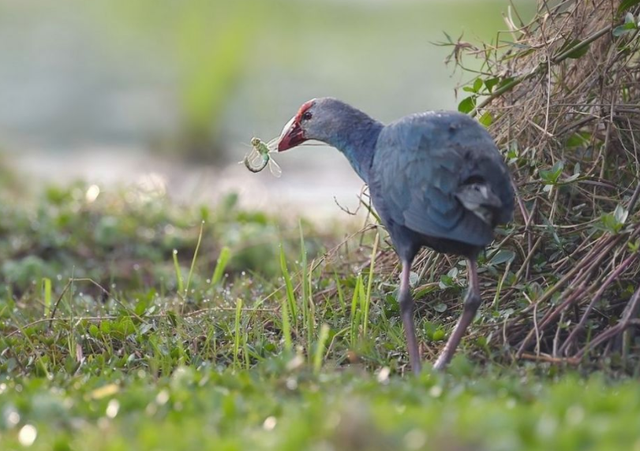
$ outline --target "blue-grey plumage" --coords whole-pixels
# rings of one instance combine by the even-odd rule
[[[440,251],[468,256],[492,242],[494,226],[511,220],[513,209],[513,192],[510,179],[502,157],[489,134],[479,123],[465,115],[455,112],[431,112],[407,116],[383,128],[378,138],[371,169],[370,186],[373,202],[383,221],[404,227],[425,237],[422,244],[429,245]],[[450,240],[460,244],[443,243],[432,245],[438,239]],[[400,256],[412,259],[414,255]]]
[[[494,226],[511,221],[514,207],[514,194],[509,174],[502,157],[489,133],[475,120],[457,112],[431,112],[408,115],[386,126],[346,103],[332,98],[320,98],[305,102],[283,131],[278,146],[279,151],[287,150],[311,139],[322,141],[340,150],[347,158],[354,169],[368,185],[374,206],[388,231],[402,264],[399,300],[413,372],[420,372],[420,357],[413,318],[413,303],[410,292],[409,279],[411,263],[422,245],[437,251],[465,256],[468,260],[469,286],[462,315],[435,365],[436,369],[443,369],[451,359],[466,329],[473,319],[480,303],[480,293],[476,265],[477,254],[493,240]]]

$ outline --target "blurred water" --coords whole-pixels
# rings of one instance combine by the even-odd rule
[[[463,29],[467,39],[494,37],[497,29],[503,29],[501,13],[507,9],[508,1],[377,1],[327,2],[277,1],[259,18],[247,48],[243,69],[228,90],[220,128],[225,157],[220,165],[195,165],[182,160],[179,146],[159,154],[157,144],[178,131],[182,69],[178,60],[170,58],[164,35],[173,31],[163,28],[156,38],[144,22],[128,32],[113,31],[120,22],[116,14],[108,19],[74,1],[59,2],[0,1],[0,144],[17,169],[33,176],[33,180],[62,182],[78,178],[105,185],[149,180],[162,184],[170,196],[184,202],[215,202],[224,192],[239,191],[245,204],[263,208],[292,204],[303,212],[323,215],[340,212],[333,199],[353,209],[361,184],[339,152],[322,146],[306,147],[277,156],[284,175],[276,180],[267,172],[254,175],[235,163],[249,150],[245,145],[254,134],[268,140],[276,135],[301,103],[313,97],[329,95],[342,98],[386,122],[409,113],[428,109],[455,108],[454,86],[459,82],[442,63],[449,50],[430,44],[443,39],[442,30],[457,37]],[[519,1],[520,9],[531,11],[534,1]]]

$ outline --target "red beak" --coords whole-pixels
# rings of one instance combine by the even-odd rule
[[[278,150],[279,152],[287,150],[299,145],[307,140],[304,136],[304,133],[296,116],[286,124],[282,132],[278,145]]]

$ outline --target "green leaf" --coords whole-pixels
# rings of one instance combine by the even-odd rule
[[[444,330],[440,329],[437,329],[433,334],[432,340],[435,341],[440,341],[444,340],[445,336],[445,334]]]
[[[560,160],[560,161],[556,162],[553,167],[549,170],[540,170],[539,173],[542,180],[547,184],[553,185],[557,183],[562,172],[564,168],[564,162]]]
[[[519,150],[517,141],[511,141],[507,150],[507,157],[510,161],[515,160],[518,158],[520,153]]]
[[[434,310],[437,312],[442,313],[446,311],[447,309],[447,305],[444,303],[439,303],[434,306]]]
[[[419,274],[415,272],[411,271],[410,274],[410,282],[409,282],[411,287],[415,287],[418,283],[420,279]]]
[[[477,77],[472,86],[466,86],[462,88],[463,91],[473,93],[479,93],[482,88],[483,84],[484,83],[482,79],[478,78]]]
[[[486,127],[489,127],[493,122],[493,117],[488,111],[484,113],[483,113],[481,117],[477,120]]]
[[[614,217],[617,222],[621,225],[622,225],[626,222],[628,215],[629,212],[627,210],[626,211],[622,205],[618,204],[615,209],[614,212]]]
[[[497,77],[493,77],[495,78],[486,79],[484,82],[486,89],[490,92],[492,92],[494,86],[499,83],[500,79]]]
[[[570,136],[566,142],[566,148],[575,148],[587,145],[590,142],[591,136],[588,132],[580,132],[574,134]]]
[[[458,111],[459,111],[466,114],[470,112],[475,108],[476,104],[476,96],[471,96],[464,99],[459,103],[458,107]]]
[[[484,83],[482,79],[481,78],[477,78],[474,83],[473,86],[474,92],[478,93],[481,90]]]
[[[637,25],[632,22],[628,22],[615,28],[612,32],[613,36],[615,37],[619,37],[625,34],[629,33],[638,29]]]
[[[442,275],[440,279],[439,286],[440,289],[444,289],[452,287],[456,286],[455,285],[455,283],[454,278],[448,275]]]
[[[623,205],[617,205],[613,213],[603,214],[600,219],[601,223],[601,228],[611,233],[616,234],[621,230],[625,223],[628,217],[628,211],[624,209]]]
[[[98,336],[100,332],[99,331],[98,327],[94,324],[91,324],[89,327],[89,334],[94,338]]]
[[[618,12],[621,13],[636,5],[640,4],[640,0],[623,0],[620,4],[618,8]]]
[[[617,223],[615,219],[613,214],[603,214],[600,219],[600,225],[602,229],[611,233],[615,234],[619,231],[621,227]]]
[[[501,250],[499,251],[494,255],[489,263],[491,265],[497,265],[508,262],[512,261],[515,257],[515,253],[513,251],[504,249],[506,250]]]

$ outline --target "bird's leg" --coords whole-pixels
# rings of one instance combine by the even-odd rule
[[[411,367],[415,375],[420,374],[421,368],[421,361],[416,336],[414,318],[414,305],[410,290],[410,274],[411,262],[407,261],[403,261],[401,274],[399,294],[398,299],[400,307],[402,321],[405,331],[407,345]]]
[[[468,274],[469,288],[466,296],[464,300],[464,305],[462,314],[453,332],[433,367],[437,370],[441,370],[445,369],[455,353],[457,347],[471,322],[472,322],[481,303],[480,289],[478,280],[477,267],[475,258],[468,258]]]

